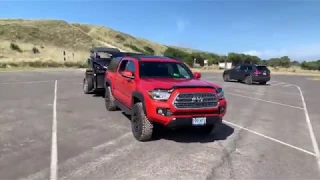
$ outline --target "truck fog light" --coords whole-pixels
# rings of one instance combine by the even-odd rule
[[[169,109],[165,108],[157,108],[156,110],[157,114],[164,116],[171,116],[173,114]]]
[[[164,113],[162,109],[158,109],[157,112],[159,114],[163,115],[163,113]]]
[[[164,116],[166,116],[166,108],[157,108],[156,110],[157,114]]]
[[[220,108],[220,114],[224,113],[225,109],[224,105],[223,107],[222,105]]]

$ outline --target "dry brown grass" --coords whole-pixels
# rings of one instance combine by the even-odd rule
[[[76,50],[65,48],[60,48],[55,46],[51,46],[49,45],[42,48],[38,45],[34,45],[29,43],[19,43],[18,46],[24,51],[21,53],[10,49],[10,42],[8,41],[2,41],[0,44],[0,51],[1,53],[0,62],[12,62],[33,61],[51,61],[62,62],[64,61],[64,57],[63,53],[65,50],[66,54],[66,60],[70,62],[79,61],[84,61],[88,58],[89,54],[89,52],[82,50]],[[34,54],[32,50],[35,46],[40,52],[39,54]]]
[[[293,75],[298,75],[315,76],[320,76],[320,72],[315,70],[305,70],[300,67],[292,67],[286,68],[278,67],[272,68],[274,67],[269,67],[272,73],[272,74],[276,74]]]
[[[320,81],[320,77],[312,77],[307,79],[310,79],[308,80]]]
[[[41,62],[52,61],[60,63],[64,61],[63,51],[66,51],[66,56],[67,62],[84,62],[88,57],[88,49],[93,46],[99,46],[116,47],[123,51],[132,51],[130,52],[145,51],[146,46],[152,48],[157,55],[162,55],[167,48],[167,46],[146,40],[146,39],[134,37],[128,34],[120,32],[110,28],[102,26],[73,23],[69,23],[59,20],[34,20],[12,19],[0,19],[0,63],[13,63],[17,64],[25,62]],[[10,43],[12,42],[17,44],[23,52],[14,51],[10,49]],[[32,54],[32,48],[35,47],[40,50],[40,54]],[[184,49],[184,51],[191,52],[192,50],[188,49]]]
[[[55,62],[61,65],[64,63],[63,51],[66,51],[66,62],[70,64],[83,64],[89,56],[88,49],[93,46],[99,46],[116,47],[124,51],[138,52],[136,50],[145,51],[145,47],[149,47],[153,49],[157,55],[162,55],[168,46],[157,43],[141,38],[134,37],[128,34],[120,32],[110,28],[102,26],[74,23],[68,23],[64,21],[56,20],[34,20],[12,19],[0,19],[0,67],[7,67],[6,63],[12,66],[19,66],[19,64],[26,64],[26,62],[33,62],[45,64],[47,62]],[[299,67],[295,67],[291,68],[271,68],[272,74],[312,74],[316,75],[320,74],[318,71],[311,71],[303,70]],[[192,69],[195,71],[208,72],[212,71],[221,72],[224,70],[219,70],[217,66]],[[22,51],[21,53],[10,49],[10,43],[13,42],[19,46]],[[173,47],[189,53],[201,51],[180,47]],[[32,50],[33,46],[40,50],[40,54],[33,54]]]

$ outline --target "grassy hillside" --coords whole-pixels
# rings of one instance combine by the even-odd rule
[[[65,56],[67,62],[74,63],[82,62],[88,58],[88,49],[93,46],[100,46],[115,47],[119,48],[123,51],[140,52],[145,52],[151,49],[158,55],[161,55],[166,50],[168,46],[132,36],[107,27],[102,26],[74,23],[69,23],[59,20],[34,20],[12,19],[0,19],[0,66],[7,66],[4,64],[10,64],[13,66],[22,62],[34,62],[41,63],[49,61],[51,62],[62,63]],[[180,47],[176,47],[186,52],[196,52],[198,51]],[[62,55],[65,50],[66,56]],[[33,52],[36,48],[37,53]],[[11,48],[13,44],[15,47]]]
[[[315,73],[319,74],[320,60],[296,65],[292,67],[292,63],[288,57],[272,58],[266,61],[259,58],[243,54],[231,53],[227,55],[220,55],[182,47],[172,46],[168,46],[137,37],[103,26],[74,23],[69,23],[59,20],[35,20],[13,19],[0,19],[0,68],[17,67],[61,67],[65,66],[70,67],[84,67],[89,54],[88,49],[93,46],[97,46],[116,47],[123,51],[138,52],[152,52],[157,55],[162,55],[165,51],[167,56],[177,56],[185,60],[186,63],[192,63],[195,56],[199,63],[205,59],[209,60],[213,65],[209,67],[203,67],[203,70],[207,69],[209,70],[218,69],[216,64],[219,62],[230,61],[234,63],[249,60],[253,62],[265,64],[277,68],[271,68],[273,72],[286,72],[295,73],[302,72],[303,65],[303,72],[312,72],[306,69],[313,69]],[[283,58],[287,61],[288,67],[283,65]]]

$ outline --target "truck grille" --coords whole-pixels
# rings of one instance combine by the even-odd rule
[[[207,93],[179,93],[176,97],[173,102],[173,105],[178,109],[189,109],[208,108],[214,108],[218,106],[218,99],[215,93],[209,93],[205,92]]]

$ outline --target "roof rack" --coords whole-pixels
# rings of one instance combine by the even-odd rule
[[[113,58],[114,57],[118,57],[133,56],[140,56],[147,55],[142,53],[127,52],[119,52],[117,53],[111,54]]]
[[[120,50],[116,48],[101,47],[92,47],[91,49],[90,47],[90,52],[104,52],[111,53],[120,52]]]

